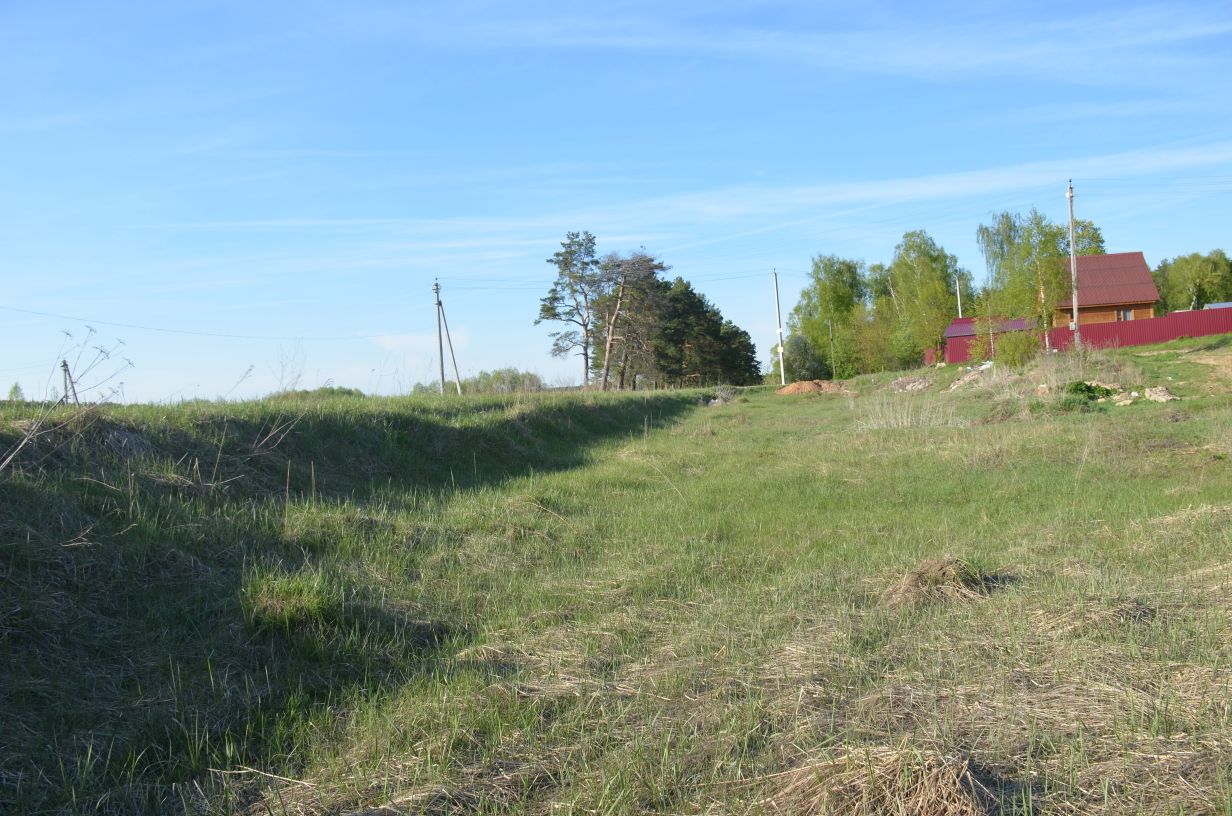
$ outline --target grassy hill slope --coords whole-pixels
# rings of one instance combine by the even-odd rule
[[[1115,407],[1066,396],[1062,387],[1077,374],[1066,357],[945,391],[963,371],[926,372],[922,391],[897,394],[884,374],[850,384],[858,394],[782,396],[756,389],[723,406],[697,406],[697,394],[448,401],[301,398],[240,405],[109,409],[75,418],[26,449],[0,480],[0,643],[0,806],[12,811],[335,813],[404,812],[885,812],[893,805],[945,813],[1232,812],[1232,559],[1229,555],[1232,401],[1220,364],[1227,349],[1209,338],[1088,361],[1081,374],[1132,388],[1167,383],[1183,401]],[[5,447],[21,432],[19,411],[4,409]],[[962,560],[929,564],[887,596],[908,570],[947,554]]]

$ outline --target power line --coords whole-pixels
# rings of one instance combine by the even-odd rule
[[[368,335],[351,335],[329,336],[307,335],[260,335],[232,334],[167,328],[105,320],[99,320],[0,305],[0,310],[73,321],[88,324],[94,324],[171,334],[230,339],[265,340],[293,341],[298,340],[336,341],[349,340],[368,340],[392,337],[412,332],[397,332]]]

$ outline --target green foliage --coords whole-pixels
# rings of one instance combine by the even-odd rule
[[[561,322],[573,326],[553,333],[552,355],[565,356],[575,351],[583,360],[583,385],[589,381],[590,361],[592,350],[592,330],[596,317],[596,302],[610,290],[596,254],[595,236],[587,231],[568,233],[560,248],[547,262],[557,267],[557,277],[546,295],[541,300],[536,325],[544,321]]]
[[[614,366],[619,390],[637,382],[638,378],[657,378],[658,368],[654,353],[654,339],[659,331],[664,303],[660,275],[669,270],[669,266],[643,249],[626,256],[611,253],[601,262],[605,277],[614,284],[598,302],[598,317],[594,330],[595,352],[592,367],[598,372],[602,388],[606,391]]]
[[[856,307],[864,302],[867,292],[864,262],[829,255],[814,257],[809,275],[810,281],[802,291],[798,302],[789,315],[788,324],[792,335],[799,335],[805,338],[817,357],[821,357],[833,378],[854,376],[860,369],[858,361],[859,346],[855,315]]]
[[[14,382],[8,392],[7,399],[15,402],[24,401],[25,397],[24,393],[19,383]]]
[[[1049,328],[1056,305],[1068,297],[1070,290],[1068,227],[1051,221],[1034,207],[1027,215],[1007,212],[996,213],[991,223],[977,227],[977,239],[988,267],[990,280],[982,314],[989,316],[1014,317],[1032,316],[1040,328]],[[1076,250],[1078,255],[1104,254],[1105,246],[1101,231],[1090,221],[1075,221]]]
[[[537,374],[508,367],[491,371],[481,371],[477,376],[462,380],[462,389],[464,394],[502,394],[536,392],[544,389],[542,378]]]
[[[1232,262],[1222,250],[1216,249],[1205,255],[1194,253],[1161,262],[1152,273],[1161,297],[1159,308],[1165,312],[1192,309],[1200,309],[1209,303],[1232,301]]]
[[[783,358],[788,381],[814,380],[828,378],[829,366],[812,347],[807,337],[801,334],[793,334],[785,341]],[[771,382],[778,382],[778,358],[776,354],[772,360]]]
[[[735,385],[751,385],[762,381],[754,344],[747,332],[722,317],[717,308],[683,279],[678,277],[670,284],[660,283],[661,309],[659,327],[651,344],[656,366],[666,384],[677,386],[698,386],[714,383],[729,383]]]
[[[718,309],[680,277],[669,283],[658,276],[671,268],[643,249],[628,256],[612,254],[598,261],[595,254],[595,237],[588,232],[570,233],[549,262],[558,268],[558,278],[541,302],[537,323],[547,320],[569,323],[573,327],[553,334],[553,353],[562,356],[576,350],[587,370],[583,383],[589,383],[593,369],[603,390],[607,390],[614,370],[618,389],[647,385],[691,386],[725,382],[742,385],[760,382],[760,368],[751,336],[721,315]]]
[[[905,233],[889,265],[875,264],[866,268],[862,262],[828,255],[814,258],[809,281],[788,319],[793,335],[801,334],[834,378],[847,378],[861,373],[918,366],[926,349],[940,349],[945,328],[956,314],[955,287],[970,288],[970,274],[958,267],[956,257],[946,252],[923,230]]]
[[[1085,381],[1072,381],[1065,388],[1065,393],[1091,401],[1103,398],[1112,397],[1115,393],[1112,389]]]
[[[939,350],[942,346],[944,330],[957,314],[956,287],[960,281],[969,280],[969,274],[959,268],[956,256],[946,253],[925,231],[913,231],[905,234],[895,250],[894,257],[887,271],[891,302],[904,336],[910,343],[910,355],[918,360],[926,349]]]
[[[1039,333],[1032,331],[1012,331],[998,334],[995,339],[995,349],[992,359],[997,363],[1013,369],[1021,369],[1040,353],[1042,341]]]

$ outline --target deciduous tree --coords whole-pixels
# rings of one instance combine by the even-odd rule
[[[977,227],[977,239],[989,271],[987,307],[1003,316],[1033,316],[1040,328],[1047,328],[1058,303],[1067,297],[1072,287],[1067,260],[1070,254],[1068,226],[1052,222],[1034,207],[1027,215],[1005,212],[997,213],[990,223]],[[1075,222],[1076,255],[1097,255],[1106,252],[1102,232],[1091,221],[1079,220]]]
[[[1232,262],[1222,250],[1217,249],[1205,255],[1194,253],[1161,262],[1153,273],[1161,298],[1161,306],[1166,311],[1190,309],[1199,309],[1209,303],[1232,300]]]
[[[556,356],[565,356],[575,351],[583,359],[583,386],[589,383],[593,337],[592,330],[596,317],[596,304],[608,290],[608,284],[596,256],[595,237],[587,231],[567,233],[560,250],[546,261],[557,268],[557,276],[548,293],[540,302],[540,309],[536,324],[546,321],[562,322],[573,326],[552,333],[552,353]]]
[[[956,256],[946,252],[923,230],[907,232],[896,248],[894,257],[887,271],[889,285],[898,314],[897,324],[911,345],[911,357],[918,360],[926,349],[940,349],[945,329],[957,314],[956,285],[960,280],[969,280],[969,273],[959,268]]]

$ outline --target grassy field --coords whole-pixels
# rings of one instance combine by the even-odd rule
[[[26,813],[563,813],[1232,814],[1232,366],[1232,348],[1218,337],[1090,358],[1053,357],[1021,373],[991,372],[951,392],[958,369],[912,372],[932,380],[921,392],[896,393],[887,374],[850,382],[851,395],[780,395],[750,388],[723,405],[698,404],[703,392],[423,400],[297,396],[253,403],[107,408],[58,417],[0,476],[0,811]],[[1114,406],[1065,395],[1064,385],[1077,378],[1169,387],[1182,401]],[[34,407],[0,407],[0,449],[17,444]]]

